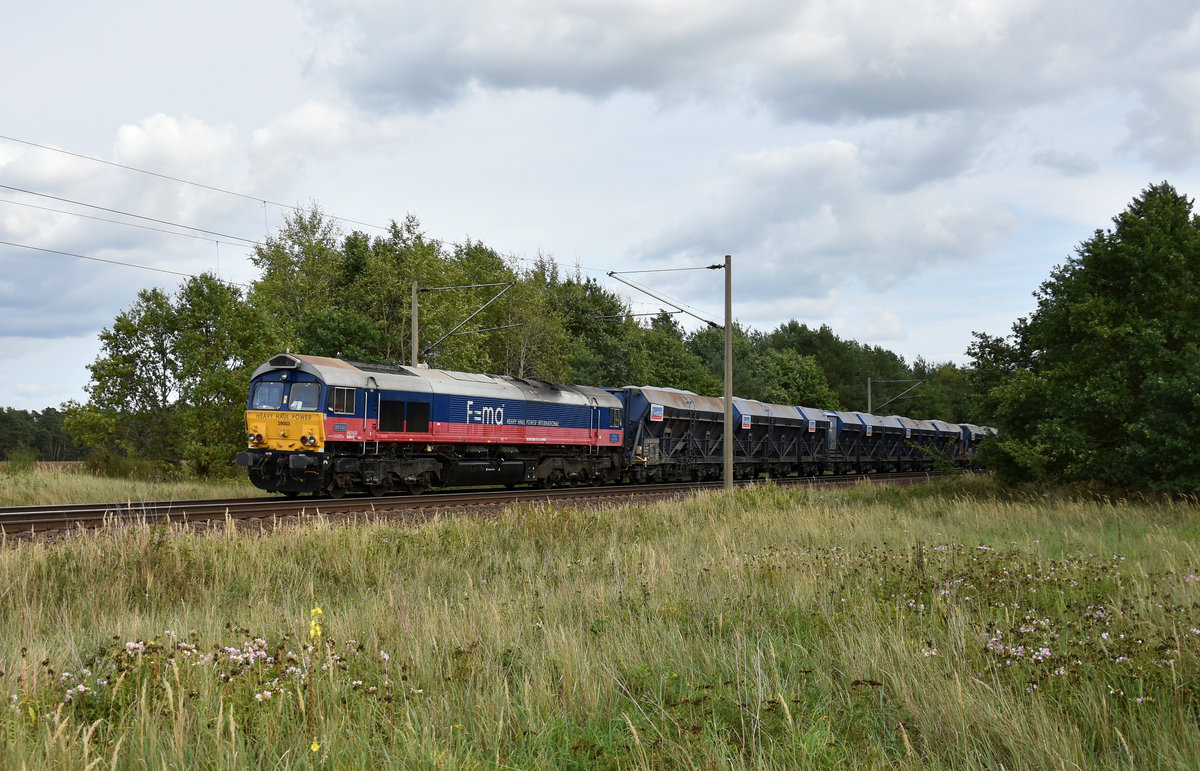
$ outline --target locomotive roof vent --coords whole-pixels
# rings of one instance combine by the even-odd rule
[[[294,369],[300,367],[300,361],[294,357],[286,354],[275,356],[269,360],[269,366],[277,368],[290,368]]]

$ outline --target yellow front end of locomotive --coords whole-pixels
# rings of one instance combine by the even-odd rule
[[[249,449],[281,451],[322,451],[325,444],[323,413],[309,412],[267,411],[250,410],[246,412],[246,421],[248,444]]]

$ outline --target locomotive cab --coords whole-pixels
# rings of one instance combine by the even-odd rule
[[[289,493],[314,492],[321,488],[327,461],[324,457],[325,436],[322,400],[327,389],[316,375],[303,369],[303,362],[288,354],[273,358],[253,374],[246,414],[247,451],[236,454],[235,462],[248,468],[252,482],[262,489]]]

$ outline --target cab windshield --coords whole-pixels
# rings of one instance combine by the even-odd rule
[[[260,382],[255,387],[251,408],[262,410],[277,410],[286,408],[293,411],[314,411],[318,409],[321,388],[318,383],[302,383]]]
[[[318,409],[320,393],[320,386],[316,383],[292,383],[288,402],[290,411],[314,411]]]
[[[286,387],[286,383],[270,382],[263,382],[256,385],[252,402],[252,409],[260,409],[273,410],[281,408]]]

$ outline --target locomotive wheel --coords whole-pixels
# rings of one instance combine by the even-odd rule
[[[338,499],[342,498],[346,489],[335,483],[331,483],[329,487],[326,490],[326,495],[332,499]]]
[[[388,493],[389,489],[385,484],[381,484],[368,485],[368,493],[373,497],[383,497]]]
[[[410,494],[415,495],[419,495],[429,489],[429,484],[417,483],[408,483],[407,488]]]

